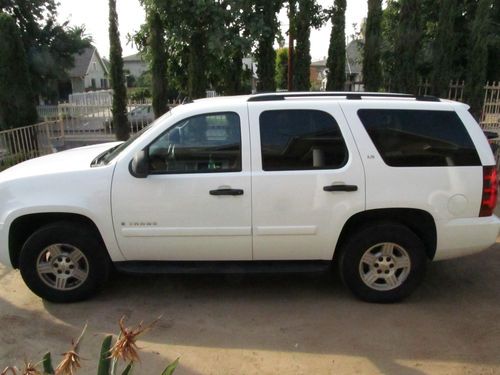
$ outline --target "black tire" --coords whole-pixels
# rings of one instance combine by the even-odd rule
[[[354,233],[352,237],[347,240],[341,251],[339,262],[339,270],[343,282],[357,297],[365,301],[384,303],[397,302],[411,294],[421,282],[425,274],[427,262],[425,247],[421,239],[412,231],[404,225],[389,223],[382,223],[368,226]],[[386,257],[382,256],[383,252],[394,255]]]
[[[19,258],[19,266],[22,277],[29,288],[37,295],[46,300],[53,302],[74,302],[86,299],[93,295],[107,280],[110,269],[110,261],[106,250],[97,237],[95,232],[85,224],[79,223],[57,222],[40,228],[30,236],[23,246]],[[46,272],[36,266],[42,263],[50,267],[52,271]],[[57,288],[57,280],[61,280],[67,278],[63,285]],[[59,251],[61,254],[53,258],[52,253],[56,255]],[[46,249],[53,245],[53,251]],[[70,254],[74,255],[74,262]]]

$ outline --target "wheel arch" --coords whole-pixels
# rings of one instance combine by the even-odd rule
[[[375,209],[360,212],[350,217],[345,224],[338,239],[334,254],[334,259],[339,254],[345,242],[353,232],[364,226],[374,223],[381,222],[389,222],[403,224],[413,231],[424,243],[427,257],[431,260],[433,259],[436,251],[437,241],[437,233],[434,219],[431,214],[423,210],[410,208],[389,208],[385,209]]]
[[[36,231],[42,227],[49,224],[59,222],[71,222],[86,226],[95,233],[96,237],[105,249],[106,246],[102,236],[96,224],[88,217],[80,214],[63,212],[48,212],[46,213],[38,213],[23,215],[15,219],[11,224],[9,228],[8,243],[10,260],[13,267],[18,269],[19,263],[19,256],[22,248],[27,239]]]

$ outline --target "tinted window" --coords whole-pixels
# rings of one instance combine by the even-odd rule
[[[262,159],[263,169],[267,171],[288,170],[333,169],[343,166],[347,160],[347,150],[337,123],[333,117],[325,112],[313,110],[275,110],[263,112],[260,116],[260,128]]]
[[[170,128],[152,143],[149,148],[150,169],[152,173],[201,173],[241,171],[241,144],[239,116],[235,113],[218,113],[214,114],[207,114],[191,117],[181,121]]]
[[[365,109],[357,111],[360,119],[385,163],[391,166],[399,167],[438,166],[461,166],[480,165],[479,157],[464,125],[458,116],[454,111],[395,110],[377,109]]]

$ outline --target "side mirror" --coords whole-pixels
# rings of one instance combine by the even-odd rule
[[[149,174],[149,164],[148,149],[137,152],[132,160],[129,165],[129,170],[132,175],[137,178],[146,178]]]

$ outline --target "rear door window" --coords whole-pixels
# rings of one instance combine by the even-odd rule
[[[260,129],[262,160],[262,166],[264,171],[326,169],[336,169],[344,166],[348,158],[347,148],[336,120],[328,113],[317,110],[273,110],[262,112],[260,116]]]
[[[464,125],[457,114],[453,111],[411,110],[381,109],[362,109],[357,112],[360,119],[375,146],[386,164],[395,167],[421,167],[444,166],[472,166],[481,165],[480,160],[474,145]]]

